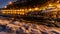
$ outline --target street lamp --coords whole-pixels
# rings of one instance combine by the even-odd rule
[[[4,6],[4,8],[7,8],[7,6]]]
[[[9,4],[13,4],[14,3],[10,1]]]

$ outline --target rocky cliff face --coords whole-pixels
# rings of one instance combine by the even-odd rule
[[[41,6],[42,3],[42,5],[44,4],[49,1],[47,0],[16,0],[18,1],[14,2],[15,3],[11,5],[7,5],[7,8],[17,8],[26,7],[30,7]]]

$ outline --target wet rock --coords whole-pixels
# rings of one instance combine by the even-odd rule
[[[0,32],[1,32],[3,28],[1,26],[0,28]]]
[[[50,25],[50,23],[47,25],[45,26],[51,27],[55,26],[55,25],[51,23]]]
[[[51,31],[52,33],[53,34],[60,34],[60,33],[59,33],[55,31]]]
[[[38,32],[37,31],[32,29],[30,33],[33,34],[38,34]]]
[[[43,32],[40,33],[44,34],[48,34],[49,33]]]
[[[25,29],[28,30],[29,28],[29,26],[25,26]]]

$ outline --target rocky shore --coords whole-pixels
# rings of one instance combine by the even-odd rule
[[[49,25],[37,24],[35,22],[35,24],[31,22],[27,21],[29,22],[27,24],[26,21],[23,20],[23,21],[18,20],[14,21],[14,18],[10,18],[9,20],[5,18],[0,18],[0,34],[2,33],[3,34],[60,34],[60,28],[58,27],[52,26],[50,27]]]

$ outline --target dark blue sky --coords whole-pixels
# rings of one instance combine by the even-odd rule
[[[11,1],[17,1],[15,0],[0,0],[0,8],[2,8],[7,5],[9,5],[7,4]]]

